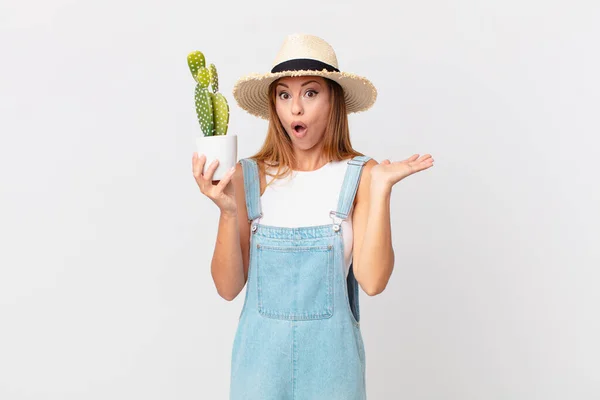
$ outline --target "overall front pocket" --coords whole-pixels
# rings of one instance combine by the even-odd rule
[[[333,245],[295,246],[275,246],[258,244],[256,248],[257,254],[257,276],[258,310],[261,315],[271,318],[289,320],[310,320],[330,318],[333,314],[334,284],[333,263]]]

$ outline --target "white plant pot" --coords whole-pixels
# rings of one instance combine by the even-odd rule
[[[202,173],[204,174],[214,159],[218,160],[219,162],[218,166],[213,175],[212,180],[221,180],[230,168],[232,168],[237,162],[237,136],[232,134],[225,134],[227,135],[204,136],[199,136],[196,140],[198,156],[205,155],[206,157],[206,161]]]

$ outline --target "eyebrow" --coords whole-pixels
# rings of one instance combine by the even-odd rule
[[[306,82],[301,85],[303,87],[313,82],[319,84],[319,85],[321,84],[317,81],[315,80],[311,80]],[[287,88],[289,88],[289,86],[283,83],[278,83],[278,86],[281,85]]]

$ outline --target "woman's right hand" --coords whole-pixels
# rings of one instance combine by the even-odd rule
[[[235,172],[235,166],[225,174],[223,178],[219,181],[213,181],[212,179],[214,172],[218,166],[219,161],[215,160],[208,166],[203,175],[202,173],[206,160],[205,154],[198,155],[197,152],[194,152],[192,161],[194,177],[202,193],[208,197],[220,208],[221,212],[236,213],[237,209],[234,193],[233,183],[229,184]]]

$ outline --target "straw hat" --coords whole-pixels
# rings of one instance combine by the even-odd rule
[[[269,119],[268,96],[268,88],[271,83],[280,77],[309,75],[327,78],[337,82],[343,88],[348,114],[368,110],[374,103],[377,96],[376,87],[367,79],[357,75],[339,70],[336,54],[329,44],[317,36],[305,34],[294,34],[287,36],[276,57],[270,72],[262,74],[253,73],[242,77],[234,84],[233,95],[239,106],[251,114],[264,119]]]

